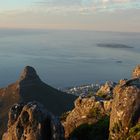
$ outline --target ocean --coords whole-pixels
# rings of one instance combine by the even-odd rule
[[[53,86],[57,88],[62,88],[69,87],[77,85],[93,83],[100,83],[108,80],[117,81],[123,78],[130,78],[132,70],[137,64],[140,64],[140,33],[107,32],[91,31],[67,30],[43,30],[35,29],[37,30],[29,29],[0,29],[0,87],[5,86],[17,80],[20,74],[24,67],[28,65],[32,66],[36,69],[38,74],[42,80],[48,84]]]

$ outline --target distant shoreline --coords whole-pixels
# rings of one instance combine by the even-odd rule
[[[113,33],[128,34],[140,34],[140,32],[138,31],[117,31],[113,30],[115,31],[111,30],[113,31],[109,30],[98,30],[84,29],[68,29],[70,28],[67,29],[63,28],[65,29],[61,28],[60,29],[56,28],[24,28],[20,27],[18,28],[10,27],[12,28],[8,27],[0,27],[0,30],[8,30],[15,31],[13,30],[20,31],[24,31],[22,30],[27,31],[45,31],[43,32],[50,31],[74,31],[78,32],[76,31],[81,32],[92,32],[107,33]]]

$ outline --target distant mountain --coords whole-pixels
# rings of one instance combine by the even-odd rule
[[[76,97],[72,95],[69,95],[58,90],[48,85],[41,81],[34,68],[27,65],[21,74],[20,78],[14,83],[4,88],[1,88],[0,91],[0,133],[2,134],[6,127],[8,114],[9,109],[11,108],[13,104],[21,102],[35,101],[34,100],[39,102],[43,104],[48,110],[56,115],[59,115],[68,110],[72,109],[74,100],[76,99]]]

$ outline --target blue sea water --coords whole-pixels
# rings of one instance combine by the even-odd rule
[[[30,65],[36,68],[39,75],[43,81],[57,88],[62,88],[77,85],[89,83],[99,83],[108,80],[118,81],[119,79],[126,78],[130,78],[132,69],[138,64],[140,63],[140,33],[132,33],[110,32],[85,31],[63,30],[48,30],[10,29],[0,29],[0,87],[5,86],[15,81],[19,78],[20,73],[26,65]],[[134,48],[118,48],[114,46],[114,48],[102,47],[97,46],[98,43],[103,44],[119,44],[128,45]]]

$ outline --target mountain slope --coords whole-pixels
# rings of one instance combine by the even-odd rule
[[[8,112],[12,105],[18,102],[23,102],[34,101],[34,100],[39,102],[43,104],[48,110],[56,115],[60,115],[62,113],[71,109],[72,109],[73,105],[73,101],[75,100],[75,97],[62,92],[48,85],[41,81],[34,68],[27,66],[23,71],[19,79],[14,83],[5,88],[0,89],[0,131],[1,135],[2,133],[5,129],[7,122],[7,116]]]

